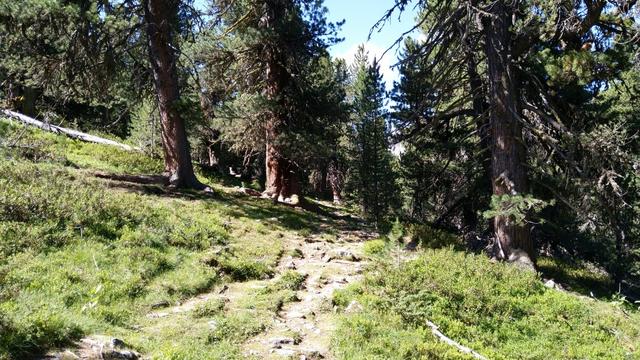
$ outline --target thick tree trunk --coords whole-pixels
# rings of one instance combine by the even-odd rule
[[[495,3],[491,9],[492,17],[486,16],[483,21],[485,38],[485,49],[488,65],[490,89],[490,116],[492,188],[494,195],[515,195],[525,193],[527,189],[526,173],[524,164],[525,156],[519,115],[517,92],[511,60],[511,34],[509,29],[511,25],[511,9],[501,1]],[[506,260],[532,263],[535,258],[535,248],[531,237],[528,224],[515,224],[512,219],[502,216],[497,216],[494,220],[494,227],[498,248],[498,256]]]
[[[283,51],[272,44],[268,44],[265,52],[266,72],[266,95],[272,106],[266,122],[265,140],[266,146],[265,151],[266,177],[265,190],[264,194],[275,201],[283,201],[298,204],[300,200],[300,187],[295,165],[284,156],[282,149],[277,143],[282,127],[287,121],[287,116],[284,112],[282,95],[287,82],[287,73],[283,66]],[[284,7],[281,1],[268,1],[266,15],[262,24],[265,28],[273,30],[276,21],[284,16]]]
[[[172,29],[171,20],[175,17],[177,10],[177,2],[162,0],[143,0],[144,14],[147,31],[150,61],[153,74],[161,122],[162,141],[165,166],[165,171],[169,177],[171,186],[188,188],[205,189],[205,186],[198,181],[194,173],[185,127],[184,120],[181,116],[178,108],[180,96],[177,74],[176,61],[176,55],[172,46]]]

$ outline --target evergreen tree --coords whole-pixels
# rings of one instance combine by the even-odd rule
[[[390,149],[387,124],[388,116],[385,102],[386,92],[379,65],[375,58],[370,65],[365,49],[361,46],[356,55],[353,67],[353,82],[351,86],[352,106],[352,140],[350,174],[351,190],[359,202],[365,215],[374,220],[377,224],[387,218],[393,206],[396,188],[394,174],[392,168],[393,156]]]
[[[322,153],[323,140],[343,115],[339,71],[329,59],[326,48],[337,40],[335,36],[335,26],[326,22],[325,16],[326,10],[319,0],[264,0],[260,1],[233,1],[225,8],[226,1],[221,1],[218,6],[227,9],[224,13],[221,31],[226,35],[219,52],[226,55],[217,58],[232,59],[226,75],[232,82],[232,88],[217,114],[225,138],[232,143],[236,151],[264,154],[265,174],[265,195],[275,200],[283,200],[298,203],[301,193],[301,175],[305,164],[314,153]]]

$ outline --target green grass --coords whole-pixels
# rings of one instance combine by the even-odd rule
[[[152,174],[162,171],[162,161],[137,153],[77,141],[0,121],[0,196],[0,359],[19,359],[43,353],[89,334],[106,334],[123,339],[141,353],[156,359],[242,359],[242,342],[266,330],[278,309],[295,298],[306,277],[292,270],[272,278],[281,256],[301,257],[301,253],[283,246],[291,237],[303,238],[319,232],[321,223],[331,222],[320,216],[248,197],[220,184],[220,177],[200,174],[201,179],[215,187],[217,196],[171,191],[152,185],[130,185],[93,178],[94,171],[128,174]],[[602,292],[609,284],[603,275],[551,259],[541,258],[539,265],[544,274],[585,295],[594,290],[600,301],[544,288],[537,275],[454,250],[418,251],[418,258],[398,265],[396,253],[390,261],[391,243],[376,239],[363,245],[373,264],[367,267],[365,280],[334,295],[334,304],[343,310],[355,299],[365,310],[344,315],[333,338],[333,351],[338,359],[464,359],[458,351],[437,341],[425,325],[427,319],[439,325],[445,334],[493,359],[636,359],[640,340],[640,317],[638,311]],[[147,314],[231,282],[244,282],[247,291],[231,305],[214,297],[189,311],[164,318],[148,318]],[[416,227],[413,233],[425,247],[459,246],[457,238]],[[337,233],[330,230],[318,235],[327,242],[338,241]]]
[[[78,168],[122,174],[156,174],[163,171],[162,160],[151,158],[140,152],[129,152],[115,147],[83,142],[41,131],[32,127],[25,127],[0,118],[0,138],[4,147],[0,147],[0,152],[5,158],[22,159],[40,162],[46,162]],[[7,148],[7,144],[13,147]]]
[[[94,170],[131,174],[156,173],[161,170],[161,162],[135,152],[126,152],[104,146],[84,143],[0,121],[0,137],[5,145],[20,145],[16,147],[0,147],[0,358],[17,359],[44,352],[90,334],[105,334],[124,337],[141,352],[161,358],[200,359],[205,352],[212,358],[240,358],[238,341],[225,338],[217,340],[208,322],[214,316],[229,329],[250,334],[265,327],[264,319],[244,315],[232,316],[216,303],[208,304],[189,315],[168,323],[156,324],[163,330],[152,334],[140,334],[136,331],[140,326],[153,325],[145,316],[158,304],[174,304],[227,282],[270,278],[283,251],[283,240],[310,224],[318,222],[317,217],[291,209],[228,192],[224,187],[218,196],[211,197],[190,193],[169,193],[144,186],[130,188],[91,177]],[[261,302],[272,307],[291,299],[293,290],[280,289],[262,296]],[[177,333],[181,336],[180,345],[171,346]]]
[[[640,341],[640,313],[627,311],[616,304],[578,297],[573,294],[545,288],[536,274],[505,264],[492,262],[484,256],[470,255],[449,249],[425,251],[418,258],[397,266],[390,262],[379,261],[362,282],[336,294],[333,302],[344,309],[354,299],[364,306],[364,312],[345,315],[334,337],[335,352],[338,358],[361,359],[466,358],[455,351],[448,350],[432,336],[426,324],[427,319],[438,325],[444,334],[492,359],[624,359],[637,358]]]

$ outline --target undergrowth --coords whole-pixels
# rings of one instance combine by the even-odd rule
[[[640,340],[640,315],[617,304],[577,297],[573,294],[545,288],[536,274],[506,264],[494,263],[484,256],[471,255],[449,249],[423,251],[420,256],[398,266],[393,262],[379,261],[362,282],[337,293],[333,302],[339,307],[344,308],[353,301],[359,302],[365,310],[346,315],[334,336],[335,352],[338,358],[361,359],[402,359],[415,358],[432,359],[467,358],[456,350],[437,341],[425,321],[430,321],[438,325],[444,334],[492,359],[628,359],[636,357]]]
[[[71,168],[49,161],[39,163],[13,158],[0,162],[0,358],[20,358],[66,344],[88,333],[120,333],[136,327],[142,317],[157,303],[171,304],[205,291],[220,282],[260,279],[271,276],[281,251],[277,241],[266,235],[262,238],[248,237],[250,221],[241,220],[231,230],[228,223],[229,206],[211,206],[210,202],[163,198],[115,190],[106,190],[103,183]]]

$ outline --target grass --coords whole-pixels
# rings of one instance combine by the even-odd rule
[[[191,314],[155,324],[145,316],[160,304],[174,304],[225,283],[270,278],[283,252],[283,241],[319,220],[313,215],[238,195],[218,186],[219,195],[214,198],[190,193],[168,193],[145,187],[132,187],[97,179],[90,174],[94,171],[131,174],[159,173],[162,161],[134,152],[127,152],[105,146],[81,142],[0,121],[0,136],[5,146],[0,148],[0,359],[17,359],[46,352],[89,334],[108,334],[125,338],[140,352],[161,358],[176,359],[201,359],[204,352],[211,358],[240,358],[240,341],[230,338],[240,333],[248,336],[265,328],[267,316],[257,317],[252,314],[255,308],[271,309],[291,299],[294,291],[285,287],[263,294],[242,313],[236,314],[226,311],[224,304],[208,303]],[[140,335],[137,330],[142,326],[158,330]],[[210,323],[212,317],[220,325],[214,329]],[[172,346],[179,336],[179,344]]]
[[[152,185],[136,185],[100,180],[91,175],[96,171],[126,174],[153,174],[162,171],[162,161],[136,153],[80,142],[0,121],[0,196],[0,359],[19,359],[43,353],[89,334],[107,334],[121,338],[144,355],[159,359],[242,359],[242,342],[268,329],[276,312],[295,298],[306,277],[292,270],[274,277],[281,256],[301,257],[301,252],[284,247],[286,240],[316,235],[328,242],[337,241],[337,232],[321,230],[321,223],[330,221],[319,216],[244,196],[219,183],[220,179],[201,172],[201,179],[215,187],[216,197],[188,192],[170,192]],[[380,239],[367,242],[363,247],[371,262],[363,281],[335,294],[332,304],[343,310],[356,300],[364,309],[343,315],[333,339],[334,356],[345,359],[465,359],[458,351],[436,340],[425,325],[426,319],[438,324],[443,333],[493,359],[637,359],[640,342],[640,316],[638,311],[599,291],[609,285],[599,273],[544,257],[539,264],[545,275],[584,295],[594,290],[597,300],[545,288],[537,275],[476,256],[445,248],[458,242],[447,235],[416,227],[412,230],[424,247],[435,246],[446,249],[419,251],[413,260],[401,263],[390,241]],[[242,281],[245,291],[231,304],[215,297],[196,305],[192,311],[154,319],[146,315],[223,285]]]
[[[336,294],[333,302],[342,309],[353,301],[359,302],[365,309],[361,312],[345,315],[334,337],[335,352],[338,358],[361,359],[403,359],[412,358],[435,359],[462,359],[466,357],[437,341],[425,324],[427,319],[438,325],[444,334],[492,359],[637,359],[640,342],[640,315],[617,304],[577,297],[573,294],[545,288],[536,274],[505,264],[492,262],[484,256],[471,255],[449,249],[424,251],[417,258],[399,265],[381,260],[369,272],[364,281]]]

